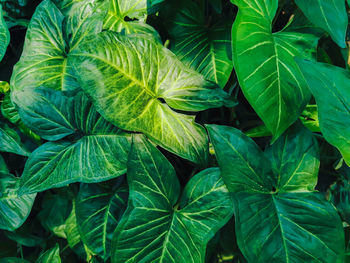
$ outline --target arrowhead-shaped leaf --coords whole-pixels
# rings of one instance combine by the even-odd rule
[[[304,32],[292,31],[287,28],[277,33],[272,33],[272,21],[275,15],[278,3],[278,0],[269,1],[265,0],[234,0],[233,2],[240,8],[232,30],[232,40],[234,63],[239,82],[245,96],[254,109],[274,136],[274,140],[278,138],[292,123],[296,121],[310,99],[310,93],[305,80],[294,60],[295,56],[307,58],[311,58],[315,51],[317,45],[318,37],[313,34]]]
[[[194,116],[188,115],[174,111],[173,109],[195,112],[224,105],[233,106],[228,94],[212,83],[206,81],[202,75],[188,68],[183,64],[168,50],[148,37],[135,35],[126,37],[110,32],[102,32],[86,41],[73,52],[70,57],[78,75],[79,81],[83,89],[92,99],[98,110],[108,121],[125,130],[142,132],[162,147],[182,157],[198,163],[205,163],[207,156],[207,140],[204,128],[194,122]]]
[[[110,256],[110,250],[111,242],[114,231],[118,224],[120,219],[126,208],[128,193],[128,189],[125,185],[121,185],[120,182],[110,181],[106,184],[81,184],[76,204],[76,213],[77,223],[80,234],[85,246],[86,246],[94,253],[106,259]]]
[[[332,1],[326,0],[296,0],[295,2],[302,11],[312,23],[328,32],[334,41],[342,48],[346,48],[345,40],[348,23],[348,16],[346,10],[346,6],[345,1],[341,0],[336,0]]]
[[[69,54],[86,35],[96,33],[102,30],[102,22],[105,14],[98,0],[82,1],[70,1],[68,8],[62,5],[62,12],[51,0],[45,0],[37,7],[35,12],[28,27],[23,52],[20,60],[16,65],[11,80],[11,86],[13,90],[33,89],[42,86],[58,90],[72,90],[79,87],[72,72],[71,67],[67,61],[67,57]]]
[[[13,176],[9,174],[0,174],[0,229],[12,231],[20,227],[24,222],[27,218],[31,210],[36,194],[18,196],[19,182],[19,178]]]
[[[167,24],[171,38],[170,45],[171,49],[178,57],[184,63],[204,75],[206,79],[216,82],[219,86],[223,88],[227,82],[233,69],[231,41],[231,34],[232,20],[215,17],[212,18],[213,23],[208,25],[208,18],[205,11],[204,5],[189,1],[176,1],[173,6],[171,5],[164,10],[164,17],[166,18]]]
[[[234,192],[236,229],[238,244],[242,252],[249,262],[265,263],[274,262],[339,262],[343,262],[344,252],[344,233],[341,221],[334,207],[320,194],[313,192],[319,167],[319,160],[316,142],[311,133],[300,126],[293,127],[278,140],[266,154],[269,158],[263,159],[264,165],[261,170],[256,169],[257,158],[262,161],[261,156],[254,150],[252,155],[248,155],[247,151],[257,148],[253,141],[234,128],[222,126],[209,125],[208,129],[224,179],[228,183],[228,189]],[[271,187],[269,191],[256,191],[256,181],[248,181],[244,187],[238,188],[242,180],[242,173],[246,177],[256,178],[260,174],[260,185],[266,184]],[[273,172],[265,173],[268,165]]]
[[[44,138],[51,141],[46,143],[39,147],[30,155],[25,167],[21,180],[21,192],[25,193],[41,191],[51,188],[63,186],[75,182],[97,182],[106,180],[125,174],[127,157],[130,146],[130,139],[117,128],[102,118],[96,111],[92,104],[83,93],[79,93],[74,97],[63,96],[62,92],[49,89],[40,88],[29,91],[17,91],[13,93],[13,101],[17,104],[21,118],[25,120],[25,124]]]
[[[112,263],[123,262],[174,262],[195,263],[204,262],[205,251],[207,243],[214,235],[229,219],[232,215],[232,202],[230,194],[224,184],[217,168],[207,169],[196,175],[191,179],[183,191],[181,198],[179,197],[180,191],[180,186],[173,167],[158,150],[144,139],[135,137],[128,164],[128,180],[130,193],[127,210],[116,230],[112,244]]]
[[[297,62],[307,81],[308,81],[309,87],[316,100],[318,108],[319,123],[321,131],[325,139],[331,144],[339,149],[348,165],[350,165],[350,71],[330,65],[321,63],[316,63],[297,59]]]

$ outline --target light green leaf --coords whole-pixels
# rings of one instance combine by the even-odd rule
[[[0,6],[0,61],[2,60],[6,52],[8,46],[10,42],[10,34],[7,26],[3,16],[3,11],[1,3]]]
[[[121,185],[120,179],[119,182],[113,181],[109,181],[108,184],[82,184],[77,198],[76,207],[76,211],[77,225],[82,239],[85,245],[94,253],[106,259],[110,256],[110,250],[111,242],[114,231],[118,224],[122,215],[126,209],[128,193],[128,189],[126,185]]]
[[[238,77],[239,82],[245,96],[254,109],[274,136],[274,141],[299,117],[311,97],[305,80],[294,60],[295,56],[307,58],[313,57],[317,44],[318,36],[314,34],[301,31],[290,31],[288,27],[281,31],[276,33],[272,33],[272,21],[275,15],[278,3],[278,0],[235,0],[234,3],[238,5],[239,9],[232,31],[232,42],[235,69]]]
[[[26,124],[41,135],[50,140],[62,139],[54,142],[47,142],[33,152],[26,163],[21,180],[21,193],[31,193],[57,187],[61,187],[74,182],[99,182],[119,176],[126,172],[126,164],[130,143],[128,136],[102,118],[96,111],[92,104],[82,92],[73,97],[66,97],[59,91],[39,88],[28,92],[19,91],[14,93],[14,100],[19,107],[21,118],[26,120]]]
[[[346,48],[345,40],[348,23],[348,17],[347,15],[345,1],[341,0],[335,0],[331,1],[327,0],[296,0],[295,2],[309,20],[317,26],[323,29],[328,32],[334,41],[342,48]]]
[[[339,149],[348,165],[350,165],[350,83],[350,71],[327,64],[310,62],[297,59],[297,62],[300,68],[309,84],[310,89],[316,100],[318,108],[319,123],[322,134],[327,141],[334,146]]]
[[[93,0],[75,2],[70,4],[70,8],[66,10],[66,18],[54,3],[49,0],[45,0],[37,7],[28,27],[23,52],[20,60],[15,66],[13,74],[11,78],[11,86],[13,90],[25,90],[36,88],[42,86],[53,89],[60,90],[73,90],[79,88],[74,76],[70,65],[66,59],[69,54],[86,35],[92,34],[102,30],[102,20],[104,15],[100,9],[100,4],[95,4]]]
[[[13,176],[9,174],[1,174],[0,177],[0,229],[12,231],[20,227],[24,223],[28,216],[31,210],[36,194],[18,196],[19,182],[19,178]]]
[[[10,86],[8,82],[4,81],[0,81],[0,93],[3,94],[7,93],[10,89]]]
[[[292,192],[301,191],[299,192],[313,191],[317,183],[319,166],[320,165],[318,144],[316,139],[315,139],[310,131],[309,131],[299,123],[293,126],[287,131],[271,146],[266,151],[266,156],[271,161],[274,172],[277,176],[276,190],[280,192]]]
[[[137,262],[141,263],[150,262],[173,262],[196,263],[203,262],[207,243],[214,235],[229,219],[232,215],[232,200],[224,184],[217,168],[207,169],[196,175],[191,179],[183,191],[181,198],[179,197],[180,191],[180,185],[173,168],[167,160],[156,148],[140,137],[135,137],[134,146],[131,151],[128,166],[129,201],[127,210],[116,230],[112,244],[112,263],[118,263]]]
[[[17,133],[17,132],[12,129],[6,124],[0,124],[0,151],[3,152],[8,152],[24,156],[29,156],[30,153],[21,142],[20,136]]]
[[[58,243],[54,247],[46,251],[42,254],[40,256],[35,262],[36,263],[61,263],[60,252],[59,246]]]
[[[203,74],[206,79],[216,82],[219,86],[223,88],[227,82],[233,69],[231,42],[231,34],[232,20],[224,19],[219,19],[219,17],[213,17],[211,24],[208,24],[208,17],[206,17],[205,6],[191,1],[175,1],[174,6],[170,6],[164,10],[164,14],[171,38],[170,44],[170,48],[178,57],[182,62]]]
[[[238,244],[243,254],[248,261],[253,263],[290,262],[300,263],[309,262],[343,262],[345,248],[344,233],[341,220],[333,206],[320,194],[313,192],[316,183],[319,163],[316,141],[308,131],[299,124],[289,129],[266,153],[269,158],[264,159],[260,164],[260,170],[256,171],[256,165],[261,158],[253,146],[258,149],[254,142],[235,128],[212,125],[208,126],[210,137],[214,146],[218,162],[224,179],[230,183],[228,187],[234,194],[235,224]],[[272,184],[272,191],[256,192],[256,180],[247,180],[246,185],[242,188],[229,186],[242,183],[242,172],[245,172],[244,176],[256,177],[257,172],[260,176],[261,185]],[[265,173],[266,169],[274,173]],[[252,155],[247,154],[253,151]]]
[[[205,80],[202,75],[186,67],[168,50],[154,41],[144,36],[121,36],[111,32],[102,32],[96,36],[92,37],[71,54],[71,58],[79,78],[80,83],[85,92],[91,97],[98,110],[108,121],[125,130],[143,132],[156,143],[168,150],[182,157],[198,163],[206,163],[208,145],[204,128],[194,122],[194,116],[182,114],[171,109],[194,112],[214,107],[219,107],[223,105],[232,106],[233,102],[229,99],[229,95],[215,85]]]

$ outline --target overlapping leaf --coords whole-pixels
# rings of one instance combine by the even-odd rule
[[[309,85],[309,87],[316,100],[318,108],[319,123],[321,131],[325,139],[331,144],[339,149],[348,165],[350,165],[350,75],[349,71],[327,64],[305,61],[298,59],[297,61]]]
[[[0,174],[0,229],[12,231],[20,227],[24,222],[27,218],[31,210],[36,194],[23,195],[19,196],[18,194],[19,184],[19,178],[13,176],[9,174]]]
[[[214,146],[218,162],[222,171],[222,175],[230,191],[234,192],[234,201],[237,241],[242,252],[248,261],[253,263],[282,262],[325,262],[343,262],[344,254],[344,234],[341,221],[334,207],[319,194],[313,191],[317,178],[319,163],[316,143],[311,134],[304,128],[298,131],[295,126],[282,136],[266,153],[270,159],[264,159],[265,164],[261,167],[256,166],[257,160],[262,160],[264,153],[255,151],[250,157],[247,153],[250,149],[257,149],[255,143],[236,129],[228,127],[212,125],[208,126],[210,137]],[[241,188],[242,174],[246,177],[246,184]],[[257,181],[263,187],[263,191],[257,192]]]
[[[61,263],[60,252],[59,245],[57,244],[52,248],[46,251],[37,259],[35,263]]]
[[[128,193],[128,188],[124,185],[120,185],[120,182],[113,182],[115,185],[108,185],[112,183],[110,180],[109,184],[81,184],[76,205],[76,216],[78,229],[85,246],[86,246],[94,253],[106,259],[110,256],[110,250],[111,242],[114,231],[117,226],[120,219],[126,208]]]
[[[171,38],[171,49],[178,57],[181,61],[204,75],[207,79],[217,83],[220,87],[224,87],[228,80],[233,69],[231,45],[231,31],[232,21],[218,17],[213,17],[211,23],[206,16],[204,6],[190,1],[172,1],[176,7],[171,5],[164,10],[164,16],[166,20]]]
[[[196,263],[203,262],[207,243],[212,236],[228,221],[232,214],[232,202],[230,194],[224,184],[217,168],[207,169],[196,175],[189,181],[180,199],[180,186],[173,167],[157,149],[141,137],[136,137],[132,148],[128,165],[128,180],[130,195],[127,210],[116,230],[112,244],[112,262],[141,262],[173,262]]]
[[[294,60],[294,56],[309,58],[315,53],[318,37],[313,34],[305,32],[301,33],[288,30],[288,28],[276,33],[272,33],[272,21],[275,15],[278,3],[278,0],[234,0],[233,2],[240,8],[232,30],[232,40],[234,63],[239,82],[244,94],[252,106],[276,139],[299,117],[310,98],[310,93],[305,80]]]
[[[345,40],[348,23],[348,16],[346,10],[345,1],[341,0],[335,0],[331,1],[327,0],[296,0],[295,2],[311,22],[323,29],[329,33],[333,39],[340,47],[345,48],[346,46]]]
[[[13,101],[17,104],[20,115],[27,126],[49,141],[38,148],[30,155],[25,167],[21,180],[21,193],[41,191],[51,188],[60,187],[75,182],[98,182],[113,178],[125,173],[127,156],[130,146],[128,136],[121,134],[120,130],[102,118],[84,94],[78,93],[74,98],[64,96],[62,92],[49,89],[41,88],[29,91],[18,91],[13,93]]]
[[[182,157],[198,163],[205,162],[207,155],[207,140],[205,130],[194,122],[194,116],[187,115],[174,111],[174,109],[194,112],[214,107],[219,107],[223,105],[232,106],[233,104],[228,95],[214,84],[206,81],[202,75],[188,68],[183,64],[168,50],[151,39],[144,36],[123,36],[110,32],[103,32],[88,39],[71,54],[70,58],[75,68],[81,85],[85,92],[91,97],[99,112],[109,121],[121,128],[126,130],[143,132],[155,142],[168,150],[177,154]]]
[[[70,51],[75,49],[78,43],[87,35],[101,31],[103,18],[105,14],[103,7],[104,4],[97,0],[77,1],[70,1],[69,8],[61,4],[62,8],[62,12],[51,0],[44,0],[37,8],[29,24],[22,55],[20,61],[16,64],[11,80],[11,87],[15,90],[33,89],[42,86],[58,90],[73,90],[78,87],[70,65],[66,62]]]
[[[24,156],[29,156],[30,152],[22,143],[20,137],[15,130],[11,129],[7,124],[0,124],[0,151],[3,152],[9,152]]]

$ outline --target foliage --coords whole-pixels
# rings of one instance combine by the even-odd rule
[[[108,262],[115,263],[132,262],[195,263],[350,262],[350,85],[350,39],[347,33],[349,26],[350,2],[345,0],[292,0],[0,0],[0,231],[0,262]]]

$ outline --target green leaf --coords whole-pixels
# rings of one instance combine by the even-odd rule
[[[319,166],[320,166],[318,145],[317,141],[308,130],[299,123],[293,126],[271,146],[265,151],[267,158],[271,161],[274,174],[278,174],[277,179],[276,190],[280,192],[302,192],[313,191],[317,183]]]
[[[9,172],[9,170],[4,159],[2,155],[0,155],[0,174],[8,174]]]
[[[350,72],[341,68],[326,64],[310,62],[297,59],[297,62],[300,68],[309,84],[310,89],[316,100],[318,108],[319,126],[324,137],[329,143],[338,148],[348,165],[350,165],[350,83]]]
[[[21,258],[7,257],[9,258],[1,258],[1,263],[30,263],[30,262]]]
[[[100,5],[93,3],[99,1],[82,1],[70,3],[70,7],[66,12],[66,18],[54,3],[49,0],[45,0],[37,7],[28,27],[23,52],[20,61],[15,65],[13,74],[11,78],[11,86],[13,90],[28,90],[42,86],[58,90],[73,90],[79,87],[73,74],[72,69],[67,60],[68,55],[86,35],[92,34],[102,30],[102,22],[104,15],[100,9]]]
[[[119,176],[126,172],[126,164],[130,143],[129,137],[116,127],[106,121],[96,111],[92,104],[82,92],[73,97],[64,96],[61,91],[40,88],[28,92],[17,91],[13,93],[13,99],[19,108],[19,112],[26,125],[43,137],[54,142],[48,142],[37,148],[30,156],[25,166],[21,181],[21,193],[31,193],[62,186],[76,182],[99,182]]]
[[[202,75],[185,67],[171,52],[159,44],[144,36],[130,36],[126,37],[109,32],[103,32],[92,37],[71,54],[71,58],[78,74],[80,83],[85,92],[91,97],[98,110],[108,121],[125,130],[143,132],[156,143],[168,150],[182,157],[198,163],[206,163],[208,145],[204,128],[194,122],[194,116],[182,114],[172,109],[194,112],[214,107],[219,107],[223,105],[232,106],[233,102],[229,99],[229,95],[213,84],[205,80]]]
[[[250,139],[234,128],[222,126],[210,125],[208,128],[224,180],[229,182],[228,187],[230,191],[234,192],[234,201],[237,241],[240,248],[248,262],[298,262],[343,262],[345,248],[344,243],[344,233],[341,220],[333,206],[320,194],[313,192],[316,183],[319,164],[319,160],[316,142],[311,133],[299,124],[290,128],[279,140],[266,151],[267,158],[262,161],[261,153],[257,152],[258,146]],[[260,182],[260,185],[267,184],[271,190],[257,191],[256,182]],[[243,188],[235,186],[242,184],[242,172],[245,177],[249,176],[254,180],[247,180]],[[256,170],[256,165],[260,159],[260,170]],[[255,179],[258,173],[259,179]]]
[[[259,147],[255,144],[253,140],[246,136],[238,130],[230,127],[213,125],[206,125],[209,132],[210,140],[214,146],[216,156],[218,160],[224,181],[229,190],[233,192],[246,191],[268,193],[272,191],[273,185],[273,175],[271,165],[269,161]],[[232,170],[232,167],[236,167],[237,169]]]
[[[3,152],[8,152],[24,156],[29,156],[30,153],[21,142],[20,136],[17,133],[17,132],[12,129],[6,124],[0,124],[0,151]]]
[[[175,6],[169,6],[164,11],[167,24],[171,38],[171,49],[178,57],[182,62],[203,74],[205,78],[218,84],[223,88],[227,82],[233,69],[231,43],[231,33],[232,21],[227,19],[222,19],[213,16],[211,24],[206,15],[205,6],[189,1],[176,1]]]
[[[54,247],[46,251],[41,255],[40,256],[35,262],[36,263],[61,263],[60,253],[59,246],[57,243]]]
[[[77,224],[80,234],[85,246],[86,246],[94,253],[106,259],[110,256],[110,250],[111,242],[114,231],[118,224],[122,215],[126,208],[128,193],[128,189],[125,185],[121,185],[120,182],[111,181],[107,184],[81,184],[76,204],[76,212]]]
[[[330,262],[339,263],[343,262],[344,246],[344,233],[341,221],[335,209],[330,203],[325,200],[323,196],[317,193],[305,193],[299,193],[259,194],[239,193],[235,195],[235,206],[236,232],[238,244],[242,252],[249,262],[294,262],[298,263],[309,262],[321,262],[326,263]]]
[[[65,196],[57,194],[54,195],[50,193],[46,193],[42,202],[42,207],[38,215],[40,221],[44,228],[52,232],[56,235],[62,238],[66,238],[65,229],[66,225],[65,224],[67,219],[70,214],[72,209],[71,201]]]
[[[311,97],[305,80],[294,60],[295,56],[307,58],[313,57],[317,44],[318,38],[318,34],[304,32],[302,29],[293,31],[289,30],[287,26],[283,31],[272,33],[272,21],[275,15],[278,3],[278,0],[267,1],[265,0],[235,0],[234,3],[238,5],[239,11],[232,30],[232,43],[235,68],[239,82],[245,96],[254,109],[274,136],[274,141],[299,117]]]
[[[14,241],[18,244],[28,247],[35,247],[40,246],[44,243],[44,239],[41,238],[37,236],[35,236],[31,234],[27,231],[23,231],[21,227],[19,230],[14,232],[4,231],[4,233],[6,236],[8,238]]]
[[[10,34],[7,26],[3,16],[3,12],[2,5],[0,5],[0,61],[2,60],[6,52],[8,46],[10,42]]]
[[[36,141],[40,141],[40,137],[32,131],[24,124],[19,115],[19,114],[11,100],[11,93],[6,93],[1,104],[1,112],[4,118],[5,118],[18,127],[19,129],[23,134]]]
[[[164,156],[153,146],[141,137],[135,137],[128,164],[128,173],[129,195],[128,208],[116,230],[112,244],[112,263],[124,262],[179,262],[192,263],[203,262],[207,243],[214,235],[229,219],[232,215],[232,200],[223,182],[218,169],[214,168],[207,169],[196,175],[189,181],[180,199],[180,185],[175,173],[174,169]]]
[[[36,194],[24,195],[18,196],[19,182],[19,178],[13,176],[9,174],[1,174],[0,177],[0,229],[12,231],[20,227],[24,223],[28,216],[31,210]]]
[[[334,41],[342,48],[346,48],[345,40],[348,23],[348,17],[347,15],[345,1],[339,0],[332,1],[326,0],[314,0],[310,1],[306,0],[296,0],[295,2],[309,20],[317,26],[323,29],[328,32]]]

